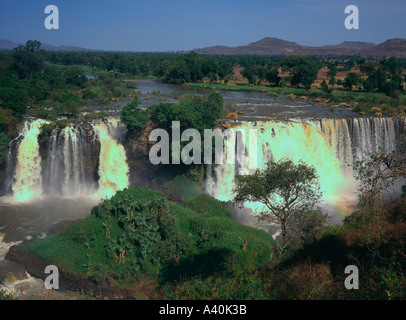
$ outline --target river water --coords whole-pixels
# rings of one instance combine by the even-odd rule
[[[12,294],[16,297],[26,299],[43,299],[51,296],[45,289],[42,281],[31,277],[20,264],[4,259],[10,246],[21,243],[24,239],[43,237],[49,234],[53,226],[62,221],[73,221],[89,215],[91,209],[98,201],[89,197],[77,198],[58,198],[44,196],[34,201],[23,203],[16,203],[12,196],[0,198],[0,288]],[[223,96],[225,105],[233,105],[239,113],[239,120],[261,121],[268,120],[287,120],[293,118],[336,118],[355,115],[348,110],[342,110],[337,107],[331,108],[319,105],[313,105],[304,100],[290,100],[283,96],[275,98],[261,92],[234,92],[217,90]],[[142,93],[140,98],[142,107],[163,102],[178,102],[170,93],[189,94],[198,94],[209,95],[213,90],[202,88],[194,88],[182,85],[163,84],[153,80],[129,80],[136,82],[138,90]],[[69,292],[53,292],[52,297],[58,299],[75,298],[79,295]],[[111,111],[119,112],[119,107]],[[106,108],[96,108],[104,111]]]

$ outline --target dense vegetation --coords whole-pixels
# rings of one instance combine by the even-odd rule
[[[25,247],[26,252],[33,251],[48,263],[57,264],[66,274],[81,275],[101,285],[127,285],[148,279],[156,286],[169,290],[178,282],[188,279],[198,279],[224,277],[231,279],[235,276],[244,275],[267,263],[272,252],[273,239],[263,231],[240,225],[229,218],[231,213],[227,205],[205,195],[199,195],[181,205],[168,201],[163,193],[140,187],[132,187],[117,193],[110,200],[106,200],[93,208],[90,216],[75,223],[56,235],[34,241]]]
[[[384,202],[380,192],[393,179],[404,175],[404,158],[378,154],[371,155],[370,162],[356,163],[361,183],[360,208],[346,219],[342,227],[327,227],[324,218],[311,210],[304,215],[298,215],[284,232],[286,246],[282,250],[269,235],[260,230],[238,224],[232,220],[230,208],[225,204],[200,193],[197,184],[203,173],[200,167],[188,167],[188,172],[165,184],[164,193],[138,187],[129,188],[94,207],[90,216],[73,224],[55,236],[37,240],[23,246],[26,252],[34,252],[47,263],[58,265],[63,272],[84,277],[102,286],[115,285],[122,287],[145,281],[149,282],[148,298],[168,299],[406,299],[404,235],[406,214],[406,191],[398,201]],[[58,115],[89,121],[102,114],[92,113],[91,104],[107,105],[124,97],[131,101],[121,109],[121,118],[131,132],[141,131],[150,123],[171,132],[172,121],[181,121],[181,129],[195,128],[201,131],[215,126],[223,111],[223,98],[214,92],[207,97],[186,95],[177,103],[161,103],[144,109],[139,107],[138,93],[130,82],[121,81],[121,77],[155,77],[164,82],[180,84],[188,82],[222,89],[262,91],[310,97],[316,102],[328,104],[339,103],[361,113],[400,115],[405,113],[404,78],[405,60],[393,58],[374,61],[350,57],[326,60],[319,57],[299,57],[200,56],[195,53],[177,54],[80,52],[44,52],[37,41],[30,41],[10,52],[0,52],[0,164],[4,164],[9,140],[14,137],[18,122],[26,113],[50,120],[51,124],[42,128],[44,134],[56,125],[67,125],[66,119],[57,121]],[[345,265],[355,264],[361,269],[360,290],[348,291],[343,286]],[[265,184],[272,180],[271,191],[285,187],[293,181],[278,181],[278,170],[268,179],[246,178],[254,181],[256,190],[269,187]],[[239,85],[232,78],[237,66],[250,85]],[[316,76],[322,67],[328,68],[327,78],[315,89]],[[338,72],[347,72],[344,80],[337,79]],[[387,171],[369,169],[386,167]]]
[[[65,274],[80,275],[100,285],[138,288],[135,297],[141,299],[283,299],[406,299],[406,282],[404,271],[406,266],[404,238],[406,211],[406,195],[391,203],[380,202],[373,207],[363,206],[345,219],[343,226],[327,226],[306,230],[312,232],[312,237],[308,238],[303,224],[304,235],[290,234],[289,244],[283,252],[266,232],[237,224],[229,218],[230,210],[226,205],[205,195],[199,195],[180,204],[168,201],[163,193],[136,187],[118,193],[112,198],[94,207],[90,216],[75,223],[55,236],[39,239],[23,247],[26,252],[33,251],[48,263],[56,264]],[[359,290],[347,290],[344,286],[344,268],[349,265],[355,265],[360,269]],[[135,284],[144,283],[143,287]]]

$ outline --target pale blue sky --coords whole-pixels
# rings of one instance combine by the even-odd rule
[[[34,0],[0,0],[0,38],[23,43],[30,39],[57,45],[74,45],[93,49],[143,51],[177,51],[216,45],[238,46],[247,44],[267,36],[296,42],[302,45],[312,45],[337,44],[343,41],[365,41],[379,43],[391,38],[406,37],[406,0],[288,0],[284,1],[262,0],[102,0]],[[360,30],[346,30],[344,26],[345,15],[344,10],[348,4],[358,5],[360,13]],[[60,17],[60,30],[46,30],[44,26],[45,15],[44,8],[50,4],[58,6]]]

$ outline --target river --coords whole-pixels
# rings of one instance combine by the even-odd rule
[[[0,198],[0,289],[10,292],[16,297],[26,299],[42,299],[50,295],[44,288],[42,281],[30,277],[22,265],[4,259],[10,245],[21,243],[23,240],[47,236],[54,225],[62,221],[73,221],[84,217],[90,214],[90,210],[99,200],[89,197],[53,197],[43,196],[32,201],[24,203],[17,203],[12,196]],[[263,92],[234,92],[217,90],[223,97],[226,106],[233,105],[239,114],[239,120],[245,121],[285,121],[291,119],[337,119],[345,117],[357,117],[348,108],[328,107],[320,105],[315,105],[301,99],[289,100],[285,96],[271,97]],[[162,102],[174,102],[178,101],[172,94],[202,94],[207,95],[211,93],[211,89],[189,87],[184,85],[176,85],[164,84],[154,80],[128,80],[135,81],[140,92],[141,107]],[[52,298],[76,298],[79,294],[70,292],[54,292]],[[115,108],[112,112],[117,114],[120,108]],[[100,106],[99,110],[107,110]],[[221,175],[217,173],[217,178]]]

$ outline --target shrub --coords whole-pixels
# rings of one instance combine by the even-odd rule
[[[139,101],[140,100],[136,99],[135,100],[123,107],[121,111],[121,120],[127,127],[130,131],[144,129],[149,118],[149,116],[146,110],[142,108],[138,107]]]
[[[226,118],[230,120],[237,120],[238,118],[238,117],[237,113],[231,112],[227,114]]]
[[[197,196],[183,206],[168,201],[163,193],[146,188],[132,187],[119,192],[110,199],[100,203],[92,209],[91,215],[72,224],[57,235],[37,240],[23,247],[27,253],[33,251],[48,264],[55,264],[68,273],[85,275],[97,283],[111,283],[111,278],[118,280],[120,284],[132,283],[141,277],[151,277],[164,283],[173,283],[174,279],[180,280],[190,276],[216,276],[220,274],[246,274],[267,263],[271,255],[273,243],[272,237],[263,231],[239,224],[227,217],[229,211],[226,205],[205,195]],[[197,212],[188,207],[196,208]]]
[[[219,201],[205,194],[201,194],[189,200],[185,201],[182,205],[193,210],[198,213],[209,216],[216,216],[231,217],[231,211],[227,204]]]
[[[269,91],[267,92],[268,96],[273,97],[278,97],[278,94],[277,93],[272,91]]]

